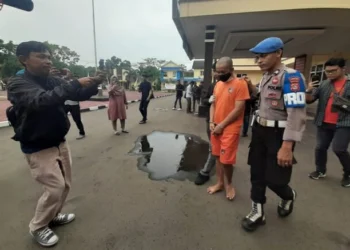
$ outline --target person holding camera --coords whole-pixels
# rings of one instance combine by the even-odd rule
[[[343,168],[343,177],[341,183],[342,187],[350,187],[350,155],[348,151],[350,139],[350,77],[346,76],[345,71],[345,60],[342,58],[330,58],[325,64],[325,73],[328,79],[320,83],[313,81],[310,83],[306,92],[306,99],[307,103],[312,103],[318,100],[317,110],[314,122],[317,127],[317,142],[315,152],[315,158],[316,170],[309,174],[309,178],[316,180],[326,177],[327,152],[330,145],[333,141],[332,147],[333,151],[339,159]]]
[[[71,168],[72,160],[69,148],[65,138],[70,128],[70,123],[64,108],[65,100],[83,101],[98,93],[98,85],[104,81],[104,75],[100,74],[96,77],[85,77],[68,83],[59,77],[52,76],[51,71],[52,65],[50,49],[43,43],[34,41],[20,43],[15,51],[19,61],[25,68],[25,74],[11,78],[8,87],[8,99],[13,105],[6,110],[8,118],[14,129],[15,134],[13,139],[19,142],[28,164],[33,178],[42,186],[44,191],[37,204],[35,214],[29,225],[30,233],[35,240],[41,245],[47,247],[55,245],[59,239],[49,226],[62,225],[72,222],[75,218],[75,214],[69,213],[65,214],[61,212],[71,186],[72,179]]]

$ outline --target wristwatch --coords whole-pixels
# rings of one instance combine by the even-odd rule
[[[306,90],[305,93],[308,94],[312,94],[313,90]]]

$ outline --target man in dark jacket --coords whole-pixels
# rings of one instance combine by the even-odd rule
[[[71,187],[71,155],[65,137],[70,127],[69,120],[64,109],[64,101],[69,100],[83,101],[98,93],[97,86],[103,81],[102,76],[90,78],[83,78],[69,83],[57,77],[50,76],[50,70],[52,66],[50,50],[43,43],[32,41],[19,44],[16,53],[20,62],[25,68],[25,74],[11,79],[8,85],[8,98],[14,106],[7,111],[9,120],[13,126],[15,133],[13,139],[20,142],[21,148],[29,165],[33,178],[43,186],[44,192],[38,202],[35,214],[29,226],[31,235],[41,246],[54,246],[58,241],[58,237],[49,227],[49,225],[61,225],[69,223],[75,219],[75,214],[62,214],[61,210]]]
[[[182,110],[182,99],[183,95],[184,87],[181,82],[182,81],[178,80],[176,86],[176,99],[174,105],[173,110],[176,110],[177,103],[178,101],[179,103],[179,108],[177,110]]]
[[[216,163],[216,157],[212,155],[211,146],[210,144],[209,148],[209,152],[208,156],[207,161],[204,166],[198,174],[196,179],[195,182],[196,185],[202,185],[206,183],[210,178],[210,174]],[[202,99],[202,105],[206,105],[210,108],[211,104],[214,100],[212,96],[214,91],[215,84],[211,84],[208,88],[205,98]],[[211,135],[210,126],[210,113],[209,111],[206,118],[207,134],[210,142]],[[214,74],[214,80],[216,83],[217,76],[215,72],[216,70],[216,62],[212,65],[212,69]],[[204,91],[203,86],[200,91]]]

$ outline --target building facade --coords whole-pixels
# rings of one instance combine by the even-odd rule
[[[300,0],[291,1],[253,0],[247,0],[243,2],[239,0],[173,0],[173,19],[183,41],[183,47],[190,59],[204,59],[204,81],[207,86],[211,81],[211,67],[214,60],[226,55],[235,58],[245,58],[254,57],[248,50],[266,37],[275,36],[279,37],[285,42],[284,56],[288,58],[296,58],[293,66],[309,77],[311,73],[322,75],[324,61],[333,56],[340,56],[350,60],[350,22],[345,21],[350,14],[350,0],[336,0],[332,1],[322,0],[310,0],[306,1]]]
[[[161,82],[164,83],[174,83],[177,81],[182,79],[184,70],[182,66],[175,63],[171,61],[170,61],[166,63],[161,67]]]

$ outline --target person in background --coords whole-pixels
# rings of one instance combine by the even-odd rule
[[[252,110],[254,107],[256,100],[257,96],[253,94],[257,92],[256,89],[256,87],[252,84],[251,80],[246,76],[242,78],[247,82],[247,83],[249,91],[250,99],[247,100],[245,105],[244,120],[242,132],[242,137],[247,137],[248,135],[249,123]]]
[[[142,116],[142,120],[138,123],[141,124],[145,124],[147,121],[147,111],[150,100],[153,94],[152,84],[148,81],[146,76],[145,75],[143,82],[139,85],[139,89],[137,90],[141,93],[141,97],[139,109]]]
[[[68,224],[75,219],[75,214],[61,212],[71,186],[72,178],[71,168],[72,160],[71,154],[65,137],[69,130],[70,123],[64,108],[64,101],[69,100],[83,101],[98,93],[98,85],[102,83],[104,76],[80,78],[69,83],[58,77],[51,76],[50,71],[52,64],[50,51],[44,43],[33,41],[20,43],[16,49],[16,55],[19,61],[25,68],[24,75],[11,78],[8,85],[8,100],[14,105],[7,110],[7,116],[13,127],[15,134],[13,139],[18,142],[30,168],[32,176],[43,188],[43,193],[37,204],[35,214],[29,225],[30,234],[41,246],[48,247],[57,244],[59,239],[49,226],[56,226]]]
[[[79,140],[85,138],[86,134],[85,133],[84,126],[81,119],[81,115],[80,106],[78,101],[67,100],[66,102],[65,100],[65,109],[67,114],[69,111],[79,131],[79,136],[75,139]],[[61,74],[62,72],[62,78],[65,80],[69,83],[73,80],[71,71],[69,69],[65,68],[66,69],[62,69]]]
[[[343,177],[341,183],[342,187],[350,187],[350,155],[348,151],[350,140],[350,111],[346,109],[337,109],[334,105],[335,98],[339,96],[345,98],[346,102],[350,104],[350,77],[345,76],[345,69],[346,61],[342,58],[330,58],[325,64],[325,72],[328,79],[319,83],[319,79],[312,79],[312,82],[308,86],[306,98],[307,103],[312,103],[318,100],[317,110],[314,123],[317,127],[317,142],[315,152],[315,160],[316,170],[309,174],[309,178],[316,180],[326,177],[327,152],[331,142],[333,151],[338,158],[343,168]]]
[[[187,101],[187,113],[192,113],[192,104],[193,94],[192,89],[195,83],[192,81],[191,81],[186,88],[185,96]]]
[[[217,76],[220,81],[216,83],[213,96],[214,101],[213,102],[210,109],[210,129],[212,133],[211,137],[212,153],[216,158],[216,165],[217,183],[207,189],[209,194],[213,194],[225,189],[227,200],[233,200],[235,196],[235,190],[232,184],[233,166],[236,162],[236,156],[238,148],[240,136],[240,132],[243,122],[245,103],[246,100],[250,98],[247,84],[244,80],[234,77],[233,70],[232,59],[229,57],[222,57],[216,64],[216,72]]]
[[[202,83],[201,81],[199,86],[195,86],[194,90],[193,88],[194,99],[193,97],[194,106],[194,110],[195,114],[198,114],[198,111],[197,111],[199,107],[201,98],[201,93],[203,86],[203,81]],[[196,103],[198,108],[196,110]]]
[[[108,87],[109,98],[108,115],[110,121],[112,121],[112,125],[113,129],[115,135],[119,135],[122,133],[127,133],[129,132],[125,129],[126,117],[127,119],[126,112],[127,108],[128,110],[128,105],[126,95],[124,88],[120,85],[116,76],[112,76],[110,80],[110,84]],[[121,132],[117,130],[117,120],[120,120],[121,128]]]
[[[209,152],[207,160],[204,166],[200,171],[197,176],[195,180],[195,184],[198,185],[202,185],[206,183],[210,178],[210,174],[212,170],[215,166],[216,161],[216,157],[212,155],[212,150],[211,143],[209,143]],[[216,84],[210,84],[206,94],[205,98],[202,99],[202,104],[208,106],[210,110],[211,105],[214,100],[213,99],[213,92],[215,85]],[[210,142],[211,137],[210,124],[210,112],[208,112],[206,120],[207,130],[207,134]],[[216,82],[217,77],[216,72],[216,62],[215,62],[212,67],[214,75],[214,81]]]
[[[182,85],[180,80],[177,81],[175,92],[176,90],[176,99],[174,105],[173,110],[176,110],[177,103],[178,101],[179,103],[179,108],[177,110],[182,110],[182,100],[184,88],[184,86]]]
[[[192,88],[192,102],[193,110],[192,110],[194,114],[198,113],[196,111],[196,107],[197,99],[200,99],[200,96],[197,96],[198,88],[197,84],[195,81]]]

